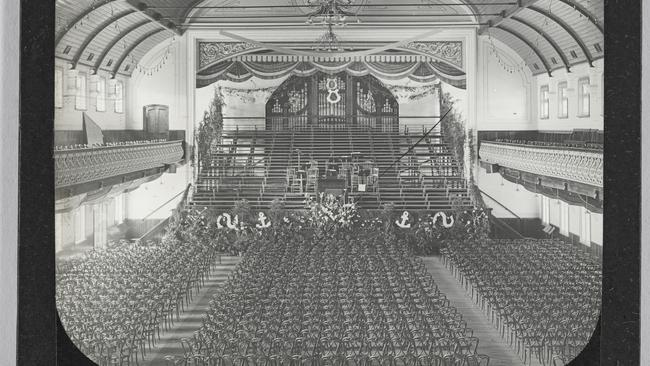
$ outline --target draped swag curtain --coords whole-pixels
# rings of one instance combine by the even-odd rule
[[[268,62],[258,61],[230,60],[221,62],[201,71],[197,75],[197,87],[202,88],[220,80],[239,82],[245,81],[253,77],[264,79],[271,79],[280,78],[288,75],[309,76],[319,71],[330,73],[346,72],[354,76],[364,76],[370,74],[376,77],[391,80],[397,80],[407,77],[412,80],[424,83],[432,82],[437,79],[459,88],[466,89],[466,76],[464,72],[442,62],[424,61],[391,62],[373,61],[333,61],[329,62],[301,61]]]

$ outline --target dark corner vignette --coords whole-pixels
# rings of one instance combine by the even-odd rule
[[[513,1],[474,9],[478,36],[471,38],[460,26],[463,16],[429,1],[411,5],[397,1],[381,8],[371,0],[334,1],[278,0],[263,10],[245,2],[190,7],[180,0],[163,5],[156,1],[92,2],[67,8],[59,2],[22,1],[18,365],[94,365],[89,359],[105,355],[84,341],[89,331],[67,333],[56,308],[56,277],[72,289],[76,282],[65,276],[80,268],[75,252],[95,247],[101,255],[92,259],[99,266],[122,258],[127,278],[134,278],[127,265],[139,264],[161,278],[171,278],[142,254],[146,252],[180,271],[184,266],[167,258],[172,254],[192,253],[184,259],[200,270],[182,286],[182,296],[162,305],[162,315],[141,315],[135,351],[108,344],[104,360],[152,365],[180,364],[192,354],[204,361],[227,353],[241,361],[274,353],[308,358],[313,365],[325,353],[363,364],[372,357],[420,361],[424,366],[452,360],[459,366],[507,365],[509,359],[548,365],[577,353],[570,365],[635,365],[639,363],[640,187],[640,5],[633,1],[603,1],[605,20],[590,17],[593,2],[576,0]],[[561,242],[578,247],[579,265],[591,269],[593,256],[602,261],[602,310],[585,349],[539,348],[518,338],[518,324],[485,288],[490,270],[467,272],[481,266],[475,251],[501,265],[528,265],[480,243],[513,245],[511,253],[533,254],[530,249],[516,249],[517,237],[552,240],[544,250],[563,259]],[[546,176],[505,160],[503,147],[600,151],[604,161],[602,183],[593,195],[593,185]],[[109,175],[107,159],[97,178],[64,182],[55,176],[54,159],[120,149],[123,169]],[[463,313],[464,326],[443,326],[431,320],[426,331],[412,324],[428,319],[420,306],[441,310],[448,325],[466,301],[483,313],[482,321]],[[505,342],[516,344],[502,353],[486,350],[491,341],[468,323],[486,321]],[[537,201],[539,216],[528,222],[509,196]],[[82,330],[70,314],[83,313],[74,307],[76,291],[61,291],[67,322]],[[602,127],[564,131],[561,123],[580,123],[601,114]],[[129,152],[142,147],[151,163],[128,170],[137,158]],[[570,22],[574,14],[592,30],[586,43],[582,29]],[[197,326],[188,320],[195,306],[204,306]],[[288,313],[303,320],[295,324],[286,319],[259,330]],[[573,211],[589,218],[589,233],[584,233],[584,217],[575,225]],[[537,127],[515,128],[503,123],[507,118]],[[522,74],[531,86],[520,89],[512,75]],[[554,31],[574,40],[575,47],[566,48]],[[434,338],[431,323],[445,329],[446,335]],[[357,64],[346,65],[346,52],[356,52]],[[447,350],[438,339],[454,338],[455,345]],[[396,324],[382,339],[381,323]],[[422,25],[427,22],[444,31],[441,36]],[[218,287],[232,290],[231,295],[215,296]],[[120,287],[101,283],[110,295]],[[239,325],[223,326],[229,318],[236,317]],[[197,328],[195,333],[182,333],[184,325]],[[331,320],[313,320],[320,311]],[[503,83],[490,79],[490,75],[503,75]],[[479,60],[468,68],[467,55]],[[233,338],[245,345],[234,351]],[[267,257],[275,258],[279,267],[269,265]],[[379,294],[393,300],[383,306]],[[522,99],[512,90],[532,94]],[[169,334],[183,334],[175,344]],[[381,263],[385,276],[374,274]],[[391,26],[395,35],[382,37]],[[607,31],[598,39],[599,26]]]

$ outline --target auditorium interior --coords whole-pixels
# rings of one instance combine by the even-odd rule
[[[602,291],[604,95],[604,0],[56,0],[54,123],[56,295],[58,315],[72,344],[97,365],[414,365],[433,366],[564,365],[579,355],[589,342],[599,317]]]

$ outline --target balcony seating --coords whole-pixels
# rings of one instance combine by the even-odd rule
[[[476,353],[479,342],[458,312],[438,289],[432,277],[427,272],[423,263],[408,252],[406,244],[393,238],[385,238],[382,231],[367,230],[351,239],[299,239],[292,232],[270,240],[260,240],[251,247],[224,287],[211,300],[209,310],[200,329],[193,337],[183,340],[184,356],[168,356],[169,365],[183,364],[200,365],[371,365],[455,365],[462,366],[487,365],[489,357]]]
[[[472,298],[479,304],[504,337],[517,351],[525,362],[530,362],[533,357],[545,365],[561,364],[574,358],[588,342],[596,326],[600,309],[602,273],[600,265],[593,257],[574,247],[559,241],[524,239],[520,240],[494,240],[477,243],[457,243],[441,250],[446,265],[471,294]]]
[[[103,251],[90,251],[82,258],[58,263],[56,275],[56,292],[58,313],[67,333],[75,345],[86,355],[99,365],[131,365],[138,362],[155,343],[161,332],[171,326],[202,285],[218,255],[214,247],[208,244],[184,243],[169,240],[157,245],[142,246],[124,241]]]
[[[308,174],[297,178],[295,169],[307,171],[310,162],[315,161],[321,177],[331,172],[331,162],[346,155],[349,159],[359,159],[360,165],[369,160],[375,167],[378,178],[373,176],[369,179],[374,185],[364,192],[353,190],[348,194],[357,201],[362,208],[379,208],[384,203],[393,201],[398,209],[442,210],[451,208],[453,198],[460,196],[460,203],[472,206],[461,167],[440,135],[428,137],[399,162],[394,162],[422,136],[395,132],[383,132],[350,128],[339,130],[261,131],[244,130],[224,131],[221,144],[211,152],[211,163],[201,169],[193,198],[192,205],[230,208],[235,200],[247,199],[255,209],[266,209],[274,199],[284,200],[288,209],[303,209],[304,194],[317,192],[318,186]]]
[[[76,150],[83,149],[88,149],[104,147],[123,146],[141,145],[153,143],[157,143],[166,142],[166,139],[156,139],[152,140],[146,140],[128,141],[114,142],[110,142],[99,144],[94,144],[90,145],[86,144],[64,145],[54,147],[54,151]]]
[[[526,145],[548,147],[557,147],[578,148],[594,150],[603,150],[604,145],[602,143],[598,143],[579,141],[567,140],[563,142],[552,142],[531,140],[511,139],[497,139],[493,142],[498,142],[505,143]]]

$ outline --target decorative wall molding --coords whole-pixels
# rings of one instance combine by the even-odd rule
[[[261,48],[257,45],[244,42],[199,42],[198,52],[199,50],[199,69],[203,68],[207,66],[228,58],[233,55],[254,49]]]
[[[332,55],[316,53],[312,54],[289,54],[239,55],[251,50],[262,49],[259,45],[246,42],[199,42],[198,47],[198,69],[200,70],[237,55],[234,59],[245,61],[279,62],[300,61],[323,61],[327,62],[348,61],[366,61],[399,62],[422,61],[429,59],[434,59],[446,62],[463,70],[463,41],[432,41],[420,42],[409,42],[398,49],[417,52],[414,54],[398,55],[394,54],[379,54],[361,55],[353,52],[349,55],[341,54]]]
[[[603,187],[603,152],[594,152],[579,150],[539,147],[504,143],[482,142],[479,153],[482,161],[509,168],[545,176],[552,177],[599,187]]]
[[[96,181],[116,176],[154,168],[178,162],[183,158],[183,150],[182,141],[171,141],[173,142],[153,143],[135,145],[55,151],[55,187],[58,188]]]
[[[463,61],[463,41],[419,41],[417,42],[411,42],[401,47],[401,48],[415,51],[426,54],[445,61],[462,69],[464,68]]]

